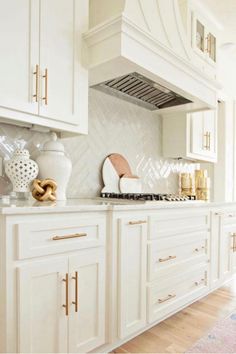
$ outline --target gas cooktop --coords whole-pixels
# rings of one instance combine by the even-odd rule
[[[142,193],[114,193],[102,192],[101,194],[101,198],[108,199],[123,200],[144,201],[185,201],[196,200],[196,197],[191,195],[187,195],[167,194],[162,194]]]

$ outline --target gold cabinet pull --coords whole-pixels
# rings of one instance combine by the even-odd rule
[[[208,53],[210,53],[211,41],[211,37],[209,33],[206,38],[206,50],[204,50]]]
[[[137,221],[131,221],[127,224],[132,225],[136,225],[148,223],[147,222],[146,220],[139,220]]]
[[[75,312],[78,312],[78,273],[79,272],[75,271],[75,276],[74,276],[71,278],[75,280],[75,301],[72,302],[73,305],[74,303],[75,307]]]
[[[204,250],[205,248],[205,246],[201,246],[200,248],[195,248],[194,250],[195,252],[199,252],[200,250]]]
[[[204,135],[203,149],[204,148],[206,150],[208,150],[208,133],[207,131]]]
[[[44,75],[42,77],[44,78],[45,82],[45,87],[44,85],[45,89],[45,96],[41,99],[44,100],[46,106],[47,104],[48,106],[48,70],[46,67]]]
[[[210,152],[211,148],[211,134],[212,133],[208,132],[208,149]]]
[[[159,262],[164,262],[177,258],[177,256],[169,256],[165,258],[159,258]]]
[[[61,305],[65,308],[65,315],[68,316],[69,314],[69,277],[68,273],[66,273],[66,277],[64,279],[63,277],[63,282],[65,282],[65,304]]]
[[[158,299],[158,303],[162,303],[167,301],[171,299],[176,297],[176,294],[169,294],[166,298],[162,299]]]
[[[85,233],[74,233],[76,234],[72,234],[63,236],[56,236],[52,237],[52,240],[56,241],[58,240],[62,240],[74,238],[78,238],[87,236],[87,234]]]
[[[33,94],[33,98],[35,98],[35,102],[38,102],[39,98],[39,94],[38,96],[39,90],[39,75],[40,69],[39,71],[39,66],[37,63],[35,71],[34,70],[33,75],[35,75],[35,94]]]
[[[233,239],[233,246],[230,248],[234,251],[232,252],[236,252],[236,233],[231,233],[230,235]]]
[[[202,283],[205,282],[205,278],[203,278],[199,281],[197,281],[194,283],[197,287],[198,286]]]

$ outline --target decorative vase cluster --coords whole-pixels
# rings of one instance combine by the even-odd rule
[[[14,192],[26,193],[30,191],[31,182],[38,176],[41,180],[48,180],[50,179],[55,181],[57,185],[56,198],[58,200],[66,200],[66,190],[69,180],[71,174],[72,166],[70,159],[65,154],[64,146],[61,142],[57,141],[57,136],[53,132],[51,140],[45,143],[42,150],[36,160],[36,162],[30,159],[30,155],[28,150],[21,148],[16,149],[11,159],[5,163],[5,171],[12,183]]]

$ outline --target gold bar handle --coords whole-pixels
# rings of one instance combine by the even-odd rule
[[[62,240],[74,238],[86,237],[88,235],[85,233],[74,233],[76,234],[72,234],[63,236],[56,236],[52,237],[52,240],[58,241],[56,240]]]
[[[203,149],[208,150],[208,133],[207,131],[204,135],[203,145]]]
[[[65,283],[65,300],[66,298],[65,304],[61,305],[65,308],[65,315],[68,316],[69,314],[69,278],[68,273],[66,273],[66,277],[62,279]]]
[[[78,273],[79,272],[75,271],[75,276],[74,276],[71,278],[75,280],[75,301],[72,302],[73,305],[74,303],[75,307],[75,312],[78,312]]]
[[[205,249],[205,246],[201,246],[200,248],[195,248],[194,250],[195,252],[199,252],[201,250]]]
[[[210,152],[211,148],[211,134],[212,133],[208,132],[208,149]]]
[[[136,225],[148,223],[147,222],[146,220],[139,220],[137,221],[131,221],[127,224],[132,225]]]
[[[35,94],[33,94],[33,98],[35,98],[35,102],[38,102],[39,97],[38,92],[39,94],[39,70],[40,72],[39,67],[39,66],[37,63],[35,71],[34,70],[33,75],[35,75]]]
[[[48,70],[46,67],[44,75],[42,76],[45,80],[45,96],[41,99],[45,101],[45,105],[48,105]]]
[[[233,239],[233,246],[230,248],[234,251],[232,252],[236,252],[236,233],[231,233],[230,235]]]
[[[158,299],[158,303],[163,303],[171,299],[176,297],[176,294],[169,294],[166,298],[162,299]]]
[[[177,258],[177,256],[169,256],[166,258],[159,258],[159,262],[164,262]]]
[[[197,287],[198,286],[202,283],[205,282],[205,278],[203,278],[199,281],[197,281],[194,283]]]
[[[206,38],[206,43],[207,43],[205,52],[206,51],[208,53],[210,53],[211,45],[211,37],[209,33]]]

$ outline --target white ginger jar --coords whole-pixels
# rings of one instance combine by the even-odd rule
[[[9,178],[13,185],[13,192],[30,192],[30,187],[29,189],[30,184],[37,176],[39,171],[38,166],[36,162],[30,159],[30,155],[28,150],[19,148],[15,150],[12,158],[8,161],[5,162],[5,170],[6,174]]]
[[[45,143],[42,150],[40,154],[37,158],[36,161],[39,167],[39,179],[52,179],[56,181],[57,185],[56,196],[57,200],[66,200],[66,191],[67,187],[71,174],[72,168],[72,164],[69,158],[65,154],[65,150],[63,144],[57,140],[57,136],[54,132],[52,135],[52,139]]]

